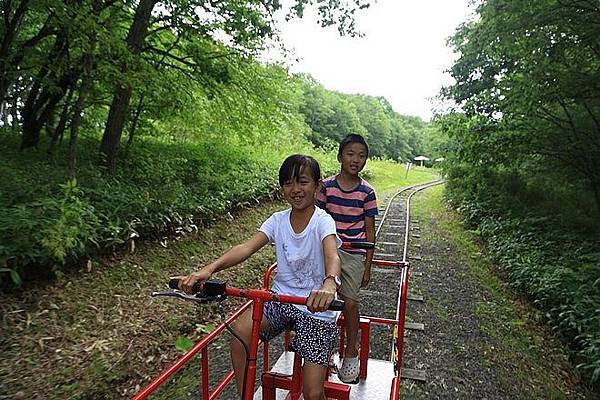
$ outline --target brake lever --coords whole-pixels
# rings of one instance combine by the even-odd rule
[[[161,297],[159,296],[168,297],[174,297],[202,304],[215,301],[220,302],[224,300],[226,296],[225,295],[209,296],[203,296],[202,293],[192,294],[188,294],[178,290],[172,290],[174,291],[158,292],[152,292],[151,295],[153,297]]]

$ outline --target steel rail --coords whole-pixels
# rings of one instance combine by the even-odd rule
[[[408,284],[410,264],[408,262],[408,245],[410,230],[410,202],[413,195],[427,188],[444,183],[443,179],[440,179],[426,183],[414,185],[404,188],[395,193],[389,200],[376,231],[376,241],[383,227],[393,204],[399,196],[408,192],[405,205],[404,232],[404,239],[401,264],[407,267],[402,269],[400,283],[397,296],[396,315],[395,321],[397,321],[397,337],[393,339],[391,352],[392,362],[395,362],[395,376],[393,380],[390,395],[390,399],[395,399],[399,397],[403,359],[406,306],[408,291]],[[396,360],[394,360],[394,349],[397,353]]]
[[[412,187],[416,187],[413,192],[408,195],[406,202],[405,225],[404,244],[402,260],[403,262],[407,262],[408,246],[409,235],[410,229],[410,201],[413,195],[425,189],[444,183],[444,180],[438,180],[424,184]]]

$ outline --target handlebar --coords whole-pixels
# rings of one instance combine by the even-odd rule
[[[358,241],[356,242],[343,242],[341,248],[343,249],[347,249],[351,248],[356,249],[366,249],[370,250],[375,248],[375,243],[371,242],[363,241]]]
[[[305,297],[280,294],[274,293],[266,290],[254,289],[241,289],[233,287],[227,287],[226,282],[218,279],[210,279],[202,283],[198,282],[192,287],[195,294],[187,294],[178,290],[166,292],[153,292],[151,296],[164,296],[177,297],[182,299],[200,303],[205,303],[215,301],[223,301],[227,296],[240,297],[246,298],[250,300],[261,299],[264,301],[274,301],[278,302],[302,305],[306,305],[307,298]],[[336,299],[334,299],[328,309],[334,311],[342,311],[344,306],[344,301]],[[177,289],[179,284],[179,279],[173,277],[169,282],[170,289]]]
[[[169,288],[174,289],[179,289],[179,283],[180,279],[175,278],[171,278],[169,281]],[[192,290],[193,294],[195,294],[199,292],[203,289],[203,286],[201,282],[197,282],[193,285]]]

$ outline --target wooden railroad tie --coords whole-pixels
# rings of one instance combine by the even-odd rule
[[[399,269],[391,268],[383,268],[374,266],[370,269],[374,272],[388,274],[394,274],[399,275],[398,270]]]
[[[421,295],[414,295],[409,293],[407,296],[407,300],[412,301],[418,301],[422,302],[424,301],[424,297]]]
[[[413,369],[406,368],[402,368],[401,373],[401,377],[404,379],[409,379],[424,382],[426,381],[426,375],[425,371]]]
[[[425,327],[423,323],[407,322],[405,324],[405,329],[416,330],[420,331],[424,331],[425,329]]]
[[[379,258],[383,258],[385,257],[394,259],[398,257],[397,256],[396,254],[384,253],[377,252],[375,253],[378,259]]]
[[[387,246],[400,246],[400,244],[396,242],[387,242],[383,241],[385,242],[377,242],[377,244]]]

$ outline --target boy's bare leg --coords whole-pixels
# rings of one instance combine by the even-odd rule
[[[303,368],[303,395],[305,400],[325,400],[324,389],[324,385],[327,370],[324,366],[305,361]]]
[[[346,345],[344,355],[344,357],[351,358],[358,356],[357,342],[359,325],[359,303],[351,298],[344,297],[344,302],[345,302],[343,311],[346,335]]]
[[[244,376],[245,372],[246,362],[248,356],[242,343],[233,336],[230,341],[230,353],[235,376],[238,393],[242,396],[243,394]],[[252,309],[250,308],[245,311],[233,325],[233,329],[246,345],[248,347],[251,340],[252,328]],[[269,324],[267,320],[263,318],[261,322],[261,332],[268,328]]]

